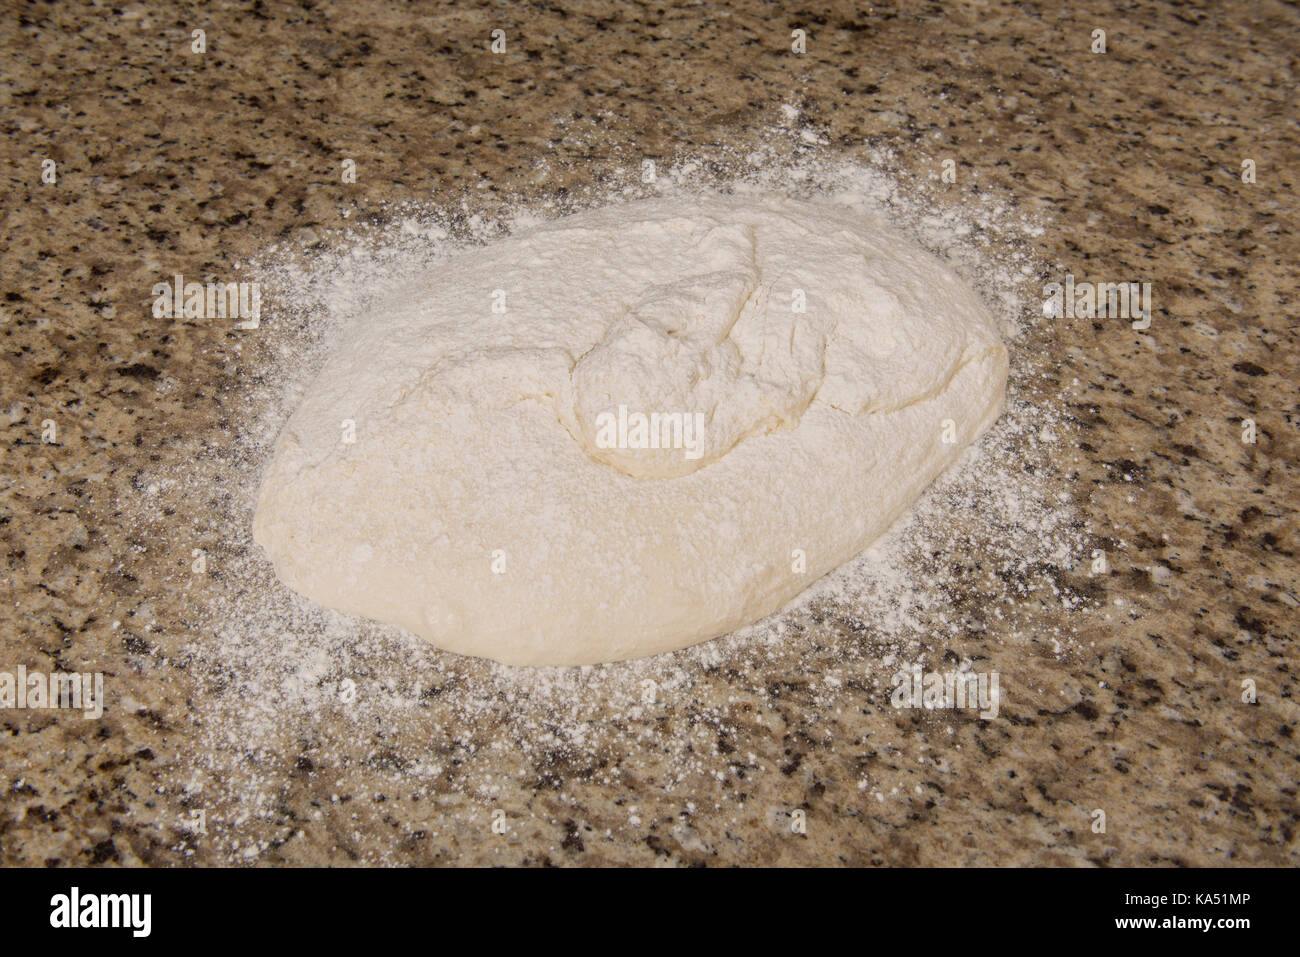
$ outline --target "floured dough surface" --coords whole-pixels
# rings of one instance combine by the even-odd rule
[[[998,416],[1008,364],[992,318],[970,289],[937,260],[882,221],[835,205],[766,197],[667,198],[619,205],[556,220],[462,254],[410,280],[349,329],[284,429],[262,485],[253,531],[287,585],[326,605],[401,626],[449,650],[514,664],[569,665],[619,660],[677,649],[733,630],[769,614],[869,544]]]

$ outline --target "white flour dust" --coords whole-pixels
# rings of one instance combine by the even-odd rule
[[[203,732],[194,784],[238,810],[231,829],[214,837],[231,855],[254,858],[266,848],[239,842],[237,821],[276,817],[287,771],[305,761],[328,774],[337,793],[374,791],[385,782],[422,781],[430,791],[490,801],[526,769],[531,773],[556,753],[589,768],[588,782],[619,786],[619,759],[651,746],[683,783],[713,771],[684,736],[671,754],[654,726],[666,700],[696,723],[725,729],[736,701],[763,701],[776,681],[798,676],[813,686],[817,708],[888,708],[890,677],[902,662],[940,663],[956,637],[1012,644],[1045,643],[1061,656],[1071,653],[1071,628],[1043,622],[1088,602],[1059,583],[1061,573],[1086,560],[1089,538],[1070,501],[1068,478],[1074,451],[1065,399],[1041,388],[1043,349],[1030,347],[1044,321],[1038,299],[1042,268],[1033,244],[1043,229],[1002,201],[944,192],[938,183],[901,187],[889,153],[852,161],[831,158],[790,112],[762,149],[742,155],[683,156],[661,166],[656,184],[640,183],[640,163],[629,162],[623,181],[559,200],[509,200],[499,216],[481,212],[468,198],[450,206],[395,208],[391,220],[301,248],[271,249],[252,269],[263,290],[262,335],[276,356],[241,400],[245,413],[236,453],[203,479],[229,489],[230,554],[222,586],[195,623],[188,665],[201,690],[193,703]],[[332,332],[362,312],[384,284],[526,223],[605,202],[705,189],[814,196],[885,215],[969,282],[999,319],[1012,358],[1006,409],[1000,421],[928,490],[899,524],[860,557],[819,581],[784,610],[734,634],[674,653],[625,663],[574,668],[516,669],[437,651],[416,637],[313,605],[282,586],[250,534],[255,495],[276,435],[329,351]]]

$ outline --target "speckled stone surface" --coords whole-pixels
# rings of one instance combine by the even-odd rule
[[[8,3],[0,29],[0,205],[5,221],[0,253],[0,668],[104,671],[108,709],[98,721],[54,711],[0,710],[0,862],[31,865],[227,863],[254,845],[256,862],[811,864],[1297,864],[1296,645],[1297,369],[1297,82],[1300,12],[1282,4],[1039,3],[853,4],[402,4],[260,0],[247,4]],[[550,160],[548,189],[580,185],[629,158],[749,140],[784,102],[793,102],[848,157],[883,143],[927,176],[935,147],[959,159],[959,188],[994,190],[1050,221],[1040,252],[1078,275],[1153,281],[1156,312],[1145,334],[1111,321],[1064,320],[1036,346],[1055,357],[1044,394],[1079,379],[1079,455],[1069,480],[1111,569],[1101,581],[1073,583],[1124,612],[1091,619],[1072,657],[974,632],[952,637],[947,650],[1001,673],[1010,693],[998,721],[937,720],[844,690],[843,707],[827,713],[812,688],[824,667],[814,618],[807,645],[774,674],[714,666],[692,678],[694,699],[648,727],[666,739],[698,735],[699,773],[682,780],[654,754],[610,751],[596,763],[499,755],[503,788],[487,803],[419,783],[338,791],[339,764],[408,757],[419,741],[358,741],[355,753],[309,753],[310,742],[288,742],[283,753],[250,755],[277,791],[277,819],[241,822],[234,799],[206,801],[211,841],[181,828],[186,783],[198,770],[196,704],[183,662],[197,590],[225,588],[218,549],[208,584],[187,586],[191,542],[218,538],[224,488],[179,488],[161,498],[148,526],[129,520],[153,466],[216,455],[239,421],[239,385],[259,373],[261,340],[208,321],[152,318],[150,288],[161,276],[237,275],[234,264],[281,238],[327,233],[390,202],[483,185],[481,199],[528,186],[540,157]],[[496,841],[484,823],[492,807],[508,808],[511,830]],[[857,787],[864,774],[898,798],[871,802]],[[339,156],[357,159],[358,183],[339,184]],[[810,34],[805,56],[788,50],[794,27]],[[507,31],[504,56],[486,50],[494,28]],[[206,30],[207,53],[190,53],[191,30]],[[1096,28],[1107,30],[1107,53],[1088,52]],[[792,809],[805,812],[806,835],[786,826]],[[57,163],[57,183],[42,183],[42,160]],[[1242,703],[1242,680],[1254,680],[1259,700]],[[1257,183],[1240,181],[1246,158],[1256,161]],[[1257,442],[1242,443],[1243,419],[1256,422]],[[464,731],[489,747],[492,727]]]

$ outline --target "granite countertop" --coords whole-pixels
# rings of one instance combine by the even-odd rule
[[[0,32],[0,114],[5,242],[0,250],[1,669],[102,671],[106,709],[98,719],[58,710],[0,709],[0,861],[8,865],[288,863],[1294,865],[1297,861],[1296,555],[1297,423],[1296,55],[1300,13],[1284,4],[958,4],[734,4],[432,5],[264,0],[216,12],[209,4],[22,5]],[[829,649],[844,623],[812,616],[795,648],[763,659],[679,659],[673,706],[587,718],[594,741],[584,748],[514,747],[490,701],[472,726],[439,702],[457,690],[433,683],[402,723],[357,727],[315,715],[241,755],[213,756],[213,697],[223,692],[193,653],[212,633],[198,605],[244,587],[233,558],[249,549],[228,523],[232,488],[152,478],[228,457],[247,414],[240,399],[272,360],[276,341],[219,323],[153,317],[151,287],[173,275],[230,277],[273,241],[322,242],[350,223],[383,220],[392,202],[432,201],[467,190],[486,214],[516,193],[577,191],[619,167],[685,150],[746,149],[781,104],[792,104],[846,158],[889,147],[903,176],[929,177],[936,147],[960,160],[957,189],[1002,196],[1049,223],[1037,242],[1042,259],[1082,276],[1152,281],[1156,310],[1147,331],[1104,320],[1064,319],[1032,345],[1051,358],[1035,388],[1067,399],[1076,439],[1063,471],[1108,572],[1060,576],[1110,613],[1077,621],[1071,654],[990,628],[936,639],[936,656],[971,657],[1012,687],[995,721],[895,710],[848,680],[831,696],[820,677],[842,666]],[[259,787],[256,808],[222,784],[234,765]],[[430,652],[397,667],[475,674]],[[210,551],[210,573],[190,576],[194,543]],[[1066,614],[1045,605],[1035,615],[1046,635]],[[343,155],[357,160],[357,183],[338,182]],[[807,54],[790,53],[791,29],[808,30]],[[415,773],[429,753],[441,755],[438,775]],[[486,49],[495,28],[507,32],[504,55]],[[193,29],[206,30],[206,53],[190,52]],[[1089,52],[1097,28],[1108,34],[1105,54]],[[1242,183],[1242,160],[1255,160],[1257,182]]]

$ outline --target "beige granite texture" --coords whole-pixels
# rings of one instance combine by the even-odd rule
[[[0,862],[11,865],[419,864],[1292,865],[1298,863],[1296,654],[1297,371],[1297,210],[1299,9],[1283,3],[757,3],[383,3],[379,2],[19,3],[0,2],[0,311],[0,669],[102,671],[107,705],[103,717],[12,708],[0,711]],[[465,190],[485,212],[506,192],[577,189],[641,158],[751,144],[783,103],[793,104],[839,155],[859,158],[874,144],[893,149],[903,175],[931,176],[936,154],[959,158],[954,197],[995,194],[1049,223],[1037,246],[1044,260],[1083,276],[1153,281],[1156,313],[1146,333],[1110,320],[1063,320],[1029,344],[1051,359],[1034,387],[1050,397],[1074,381],[1072,457],[1063,478],[1110,569],[1051,572],[1110,616],[1083,616],[1068,652],[999,633],[998,618],[934,642],[935,659],[969,657],[1010,688],[997,720],[896,710],[846,679],[828,708],[823,673],[843,667],[833,652],[871,624],[811,615],[788,655],[732,662],[683,657],[690,697],[656,712],[593,721],[584,751],[525,742],[485,705],[475,726],[458,726],[435,684],[400,728],[332,726],[328,714],[241,758],[260,784],[255,814],[244,791],[227,791],[201,725],[220,686],[198,678],[189,648],[205,639],[199,603],[242,587],[226,561],[248,538],[222,526],[234,488],[178,483],[150,492],[149,475],[219,456],[242,425],[241,391],[260,376],[275,340],[213,322],[152,317],[150,287],[168,275],[241,277],[236,264],[280,239],[311,242],[405,200],[434,202]],[[189,573],[194,542],[209,548],[213,568],[199,581]],[[1043,631],[1063,625],[1062,611],[1041,600]],[[357,159],[358,183],[339,182],[342,155]],[[486,790],[457,775],[470,765],[496,782]],[[444,763],[434,778],[412,770],[427,753]],[[789,51],[791,29],[808,30],[807,54]],[[486,49],[494,28],[507,31],[504,55]],[[1097,28],[1107,31],[1107,53],[1088,51]],[[1242,183],[1242,160],[1254,159],[1258,181]],[[196,28],[206,30],[206,53],[189,51]],[[42,182],[42,160],[55,160],[57,182]],[[506,834],[490,830],[492,810],[504,810]],[[439,656],[411,651],[410,672]],[[206,834],[183,820],[203,810]]]

